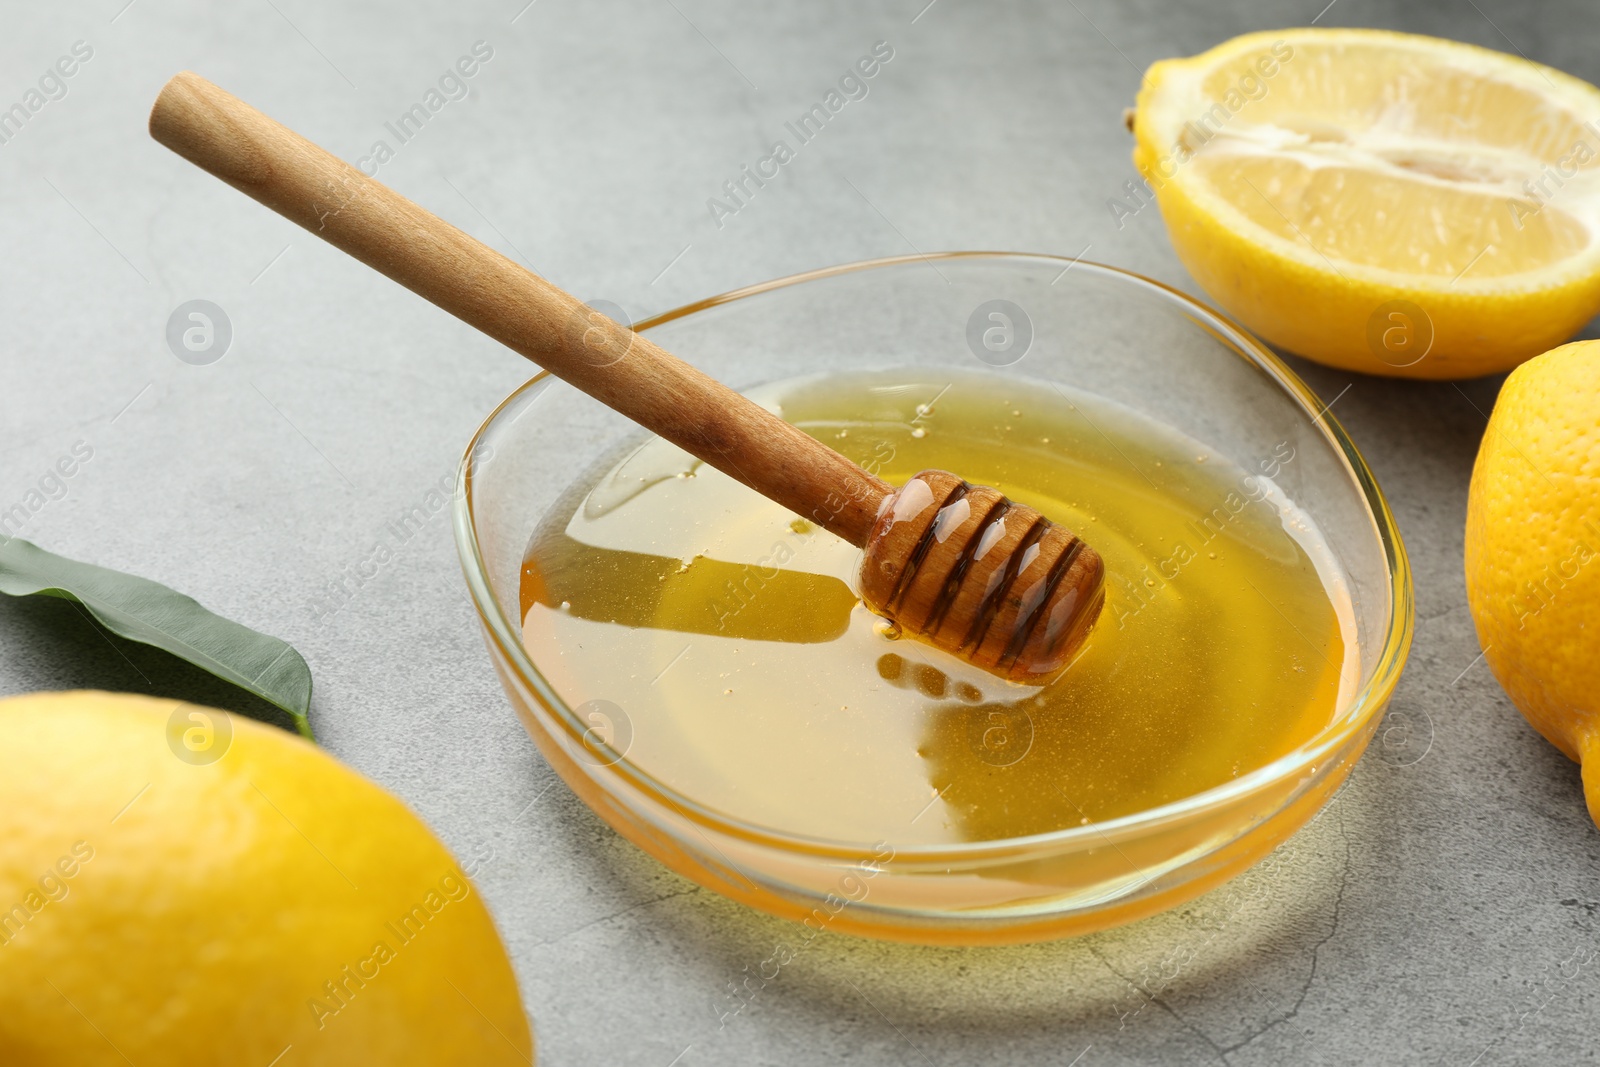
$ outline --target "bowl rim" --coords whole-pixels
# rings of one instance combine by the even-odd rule
[[[1366,461],[1326,404],[1279,357],[1232,320],[1173,287],[1134,272],[1083,259],[1040,253],[977,250],[910,254],[852,262],[793,274],[717,294],[646,318],[632,326],[640,332],[720,305],[801,284],[869,270],[953,260],[1008,260],[1080,270],[1174,303],[1200,327],[1220,336],[1239,355],[1270,376],[1337,450],[1366,504],[1385,557],[1391,611],[1379,659],[1336,720],[1299,747],[1238,778],[1163,805],[1100,822],[1031,835],[970,842],[901,845],[890,841],[895,861],[940,864],[1035,853],[1039,849],[1111,844],[1223,807],[1255,791],[1307,771],[1312,778],[1385,705],[1404,667],[1414,627],[1414,594],[1410,564],[1394,516]],[[503,660],[576,742],[587,728],[536,667],[520,639],[521,620],[508,620],[489,584],[474,522],[473,456],[506,413],[555,376],[542,369],[499,403],[470,439],[459,466],[451,520],[466,583],[483,625]],[[704,805],[670,787],[617,752],[617,759],[589,772],[591,776],[616,775],[648,799],[703,828],[756,845],[847,862],[881,864],[883,842],[868,844],[811,837],[745,821]]]

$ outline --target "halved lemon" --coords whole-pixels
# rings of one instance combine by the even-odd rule
[[[1505,370],[1566,340],[1600,310],[1600,88],[1516,56],[1434,38],[1370,30],[1288,29],[1240,36],[1196,57],[1158,62],[1146,72],[1134,117],[1135,161],[1159,204],[1177,255],[1204,289],[1241,322],[1277,346],[1324,363],[1370,373],[1423,378],[1463,378]],[[1130,198],[1113,215],[1143,206]]]

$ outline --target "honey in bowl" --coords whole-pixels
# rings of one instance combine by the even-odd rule
[[[1044,688],[1004,681],[917,640],[864,609],[854,589],[860,551],[655,437],[642,441],[579,481],[535,531],[524,562],[521,592],[524,644],[558,694],[596,727],[600,740],[667,786],[726,816],[798,836],[843,843],[935,844],[1012,838],[1100,822],[1183,799],[1264,765],[1309,740],[1331,722],[1357,679],[1350,599],[1318,529],[1277,487],[1272,476],[1295,456],[1288,442],[1245,469],[1172,429],[1106,400],[1047,383],[928,368],[831,375],[772,384],[750,394],[801,428],[897,486],[925,468],[943,468],[995,489],[1081,534],[1105,558],[1107,605],[1073,664]]]

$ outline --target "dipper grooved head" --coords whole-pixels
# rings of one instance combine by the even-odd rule
[[[1043,684],[1065,667],[1086,637],[1104,603],[1104,566],[1099,554],[1070,531],[990,488],[973,486],[948,472],[933,470],[921,472],[885,501],[866,545],[861,574],[862,596],[870,609],[897,622],[902,629],[1000,676],[1031,684]]]

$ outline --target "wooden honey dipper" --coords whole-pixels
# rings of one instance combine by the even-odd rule
[[[1102,558],[1072,533],[990,488],[975,487],[944,471],[924,471],[897,490],[804,432],[479,242],[204,79],[184,71],[163,87],[150,116],[150,132],[158,142],[619,412],[781,505],[865,550],[859,588],[867,607],[911,633],[1003,677],[1040,685],[1062,669],[1085,638],[1104,602]]]

